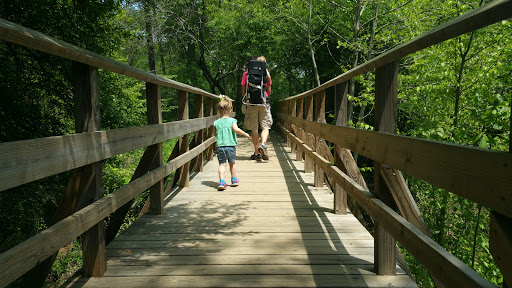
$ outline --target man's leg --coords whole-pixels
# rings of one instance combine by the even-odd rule
[[[266,146],[267,141],[269,136],[269,130],[267,129],[263,129],[261,133],[261,141],[262,145]]]
[[[259,139],[258,130],[252,130],[251,132],[251,136],[254,148],[254,154],[258,154],[259,153],[258,150]]]

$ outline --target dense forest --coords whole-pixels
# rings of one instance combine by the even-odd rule
[[[241,95],[240,82],[245,64],[250,56],[266,56],[273,79],[271,105],[282,99],[313,88],[441,24],[491,1],[485,0],[288,0],[178,0],[174,1],[158,0],[123,1],[119,0],[2,0],[0,4],[0,18],[13,22],[140,69],[236,99]],[[510,151],[512,75],[512,20],[506,20],[405,57],[399,65],[399,134],[409,136],[503,151]],[[3,41],[0,45],[0,143],[35,138],[75,133],[70,61]],[[503,278],[489,252],[489,210],[468,200],[406,175],[407,182],[434,240],[497,286],[503,285]],[[5,251],[50,226],[71,172],[53,176],[0,193],[0,253]],[[103,130],[146,125],[144,83],[105,71],[100,71],[101,126]],[[349,87],[349,125],[362,129],[373,130],[374,73],[370,72],[351,81]],[[143,152],[136,151],[105,160],[103,165],[105,195],[128,183]],[[81,267],[80,241],[78,239],[61,250],[46,280],[47,287],[57,286]],[[162,89],[162,106],[164,122],[177,120],[177,99],[175,90]],[[429,275],[407,252],[403,251],[419,287],[434,287]],[[137,197],[125,222],[125,227],[137,218],[148,194]],[[361,170],[368,175],[372,170],[372,162],[356,155]],[[26,279],[20,278],[12,287],[24,286]],[[165,153],[169,153],[175,143],[165,143]],[[334,111],[327,108],[327,118],[332,119]]]

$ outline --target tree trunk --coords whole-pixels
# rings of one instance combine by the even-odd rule
[[[312,44],[311,35],[311,26],[312,6],[312,0],[310,0],[309,5],[309,9],[308,28],[307,32],[308,34],[308,43],[312,60],[313,67],[315,76],[316,86],[316,87],[320,86],[320,82],[318,70],[315,57],[315,52]]]
[[[353,57],[352,68],[354,68],[358,65],[359,53],[360,53],[359,46],[357,42],[359,39],[360,24],[361,10],[361,0],[357,0],[355,15],[353,26],[354,31],[353,32],[353,41],[354,45],[353,52]],[[353,97],[355,96],[355,78],[350,79],[349,88],[348,94]],[[349,101],[348,114],[348,121],[352,120],[353,105],[352,101]]]
[[[149,2],[150,0],[145,0],[147,1],[143,1],[143,6],[144,10],[146,35],[146,39],[148,51],[148,64],[150,72],[156,74],[156,68],[155,57],[153,37],[152,11],[151,6]]]

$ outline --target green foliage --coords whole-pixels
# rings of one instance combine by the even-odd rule
[[[48,283],[47,287],[59,287],[64,283],[66,279],[74,274],[83,265],[81,243],[77,238],[73,242],[64,247],[60,249],[53,266],[52,265],[52,270],[48,277],[47,283]]]

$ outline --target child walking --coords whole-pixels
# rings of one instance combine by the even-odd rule
[[[237,140],[236,134],[242,135],[250,139],[250,135],[242,130],[237,125],[237,120],[228,116],[233,110],[232,103],[223,95],[221,95],[218,105],[218,113],[221,117],[214,122],[214,125],[217,143],[217,156],[219,163],[218,171],[220,180],[218,187],[219,191],[225,190],[226,184],[224,178],[226,165],[226,161],[229,163],[231,176],[231,186],[238,186],[239,182],[238,178],[236,176],[236,169],[235,164]]]

